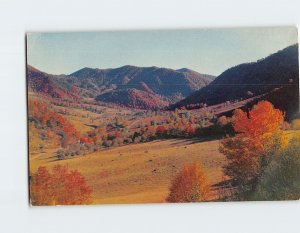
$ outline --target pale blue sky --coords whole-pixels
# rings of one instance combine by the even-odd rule
[[[78,70],[84,67],[99,68],[115,68],[125,65],[165,67],[175,69],[186,67],[202,73],[218,75],[227,69],[241,63],[255,61],[277,51],[297,42],[297,29],[294,27],[277,27],[278,28],[212,29],[186,30],[132,31],[100,32],[77,32],[55,33],[29,33],[27,39],[27,59],[29,64],[45,72],[53,74],[69,74]]]

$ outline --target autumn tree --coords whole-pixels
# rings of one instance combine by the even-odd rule
[[[210,186],[207,178],[199,163],[195,162],[196,163],[185,165],[179,173],[175,177],[172,182],[169,195],[166,200],[169,202],[195,202],[204,201],[209,198],[209,194]]]
[[[239,191],[245,191],[251,188],[248,184],[253,184],[263,169],[269,162],[269,155],[270,150],[277,149],[284,147],[287,142],[280,128],[284,119],[284,114],[279,110],[274,108],[274,107],[269,101],[261,101],[250,110],[249,113],[243,111],[239,109],[234,112],[233,121],[233,126],[236,136],[226,138],[221,141],[220,150],[227,158],[229,162],[224,168],[224,172],[236,182],[241,190]]]
[[[30,191],[31,203],[34,205],[66,205],[87,204],[91,203],[92,199],[92,190],[87,186],[85,178],[77,170],[73,170],[69,171],[67,166],[55,165],[52,170],[51,174],[46,167],[39,167],[36,173],[33,174],[30,179]]]

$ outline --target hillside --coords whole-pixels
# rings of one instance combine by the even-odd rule
[[[194,93],[185,99],[178,102],[170,107],[172,109],[189,106],[198,103],[205,103],[208,105],[213,105],[228,101],[243,99],[245,99],[274,91],[280,91],[280,94],[272,94],[268,95],[269,100],[277,107],[291,115],[292,115],[296,112],[299,105],[298,97],[299,91],[298,49],[298,44],[286,48],[256,62],[242,64],[227,70],[217,77],[215,80],[205,87]]]
[[[29,65],[27,67],[27,76],[28,90],[32,92],[38,93],[47,97],[58,98],[78,98],[78,94],[76,89],[75,87],[71,85],[67,85],[62,82],[66,77],[64,76],[57,76],[45,73]]]
[[[132,88],[128,89],[119,89],[108,92],[97,96],[95,100],[110,103],[114,103],[123,106],[141,109],[149,109],[154,110],[161,109],[167,106],[169,102],[163,100],[158,96],[153,93],[139,90]]]

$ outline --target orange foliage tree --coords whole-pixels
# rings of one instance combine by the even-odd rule
[[[87,204],[91,203],[92,199],[91,195],[93,191],[87,186],[85,178],[76,170],[69,171],[67,166],[55,165],[52,170],[52,173],[49,172],[46,167],[39,167],[36,173],[31,176],[30,183],[30,191],[31,203],[34,205],[66,205]]]
[[[283,125],[284,115],[280,110],[274,108],[274,107],[269,101],[261,101],[250,110],[249,113],[243,111],[239,109],[234,112],[233,121],[233,128],[237,134],[235,137],[231,137],[226,138],[221,141],[220,150],[227,158],[229,162],[224,168],[225,174],[237,181],[240,187],[246,188],[248,183],[249,184],[253,183],[268,163],[269,160],[268,155],[271,149],[280,149],[277,147],[282,147],[287,143],[280,127]]]
[[[198,162],[191,164],[185,165],[181,171],[176,175],[172,182],[169,195],[166,200],[169,202],[193,202],[204,201],[208,199],[209,197],[210,185],[206,176],[199,163]]]

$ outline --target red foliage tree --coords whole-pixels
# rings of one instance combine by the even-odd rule
[[[76,170],[69,171],[66,166],[57,165],[52,168],[52,173],[49,173],[46,167],[39,167],[36,173],[31,177],[30,182],[30,191],[31,203],[34,205],[67,205],[86,204],[90,204],[92,200],[92,190],[87,186],[85,178]]]

